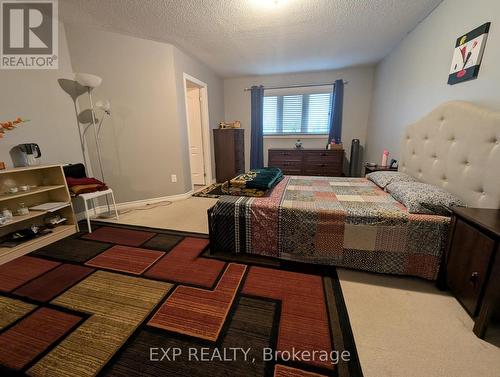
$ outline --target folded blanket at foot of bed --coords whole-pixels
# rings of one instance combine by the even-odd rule
[[[226,195],[238,196],[253,197],[262,197],[266,195],[266,194],[269,190],[248,189],[248,188],[243,187],[239,187],[230,185],[229,181],[227,181],[223,183],[221,187],[221,191]]]
[[[282,169],[269,167],[267,168],[253,169],[230,180],[228,185],[232,187],[240,188],[253,189],[265,191],[272,188],[279,182],[283,179],[283,174],[281,170]]]
[[[283,172],[278,168],[263,168],[259,169],[253,169],[246,173],[240,175],[224,183],[221,188],[222,192],[227,195],[239,196],[258,197],[264,196],[283,179]]]

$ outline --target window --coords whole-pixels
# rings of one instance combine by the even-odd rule
[[[330,91],[329,93],[318,93],[283,95],[270,95],[264,97],[263,129],[264,135],[303,134],[328,134],[332,95]]]

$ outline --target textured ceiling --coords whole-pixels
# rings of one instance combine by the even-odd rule
[[[222,0],[60,0],[60,16],[64,22],[95,27],[148,39],[172,43],[202,61],[224,77],[232,76],[334,69],[353,65],[374,63],[382,59],[411,30],[439,4],[440,0]]]

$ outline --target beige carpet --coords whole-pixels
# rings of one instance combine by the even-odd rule
[[[363,370],[365,376],[386,377],[390,376],[419,377],[500,377],[500,348],[476,337],[472,331],[473,321],[453,296],[436,289],[432,283],[415,278],[395,277],[343,269],[338,269],[339,276]],[[498,345],[498,338],[489,340]]]
[[[199,233],[208,233],[207,210],[215,204],[218,199],[194,197],[185,200],[175,201],[170,204],[159,203],[149,206],[152,208],[142,207],[132,210],[120,215],[120,220],[108,219],[99,219],[99,221],[105,221],[132,225],[152,227]]]
[[[500,377],[500,344],[498,335],[487,342],[477,338],[472,332],[473,322],[457,301],[449,294],[438,291],[433,284],[419,279],[396,277],[339,269],[339,275],[361,363],[365,377]],[[186,200],[174,202],[170,205],[144,210],[133,211],[121,216],[119,223],[203,233],[208,233],[207,215],[206,211],[215,203],[217,199],[201,198],[190,198]]]

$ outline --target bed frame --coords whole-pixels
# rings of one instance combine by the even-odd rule
[[[500,113],[491,111],[466,102],[454,101],[442,104],[423,118],[407,127],[401,142],[399,171],[409,174],[424,182],[440,186],[458,196],[470,207],[487,208],[500,208],[500,132]],[[212,242],[213,228],[211,207],[208,211],[209,227],[209,235]]]

